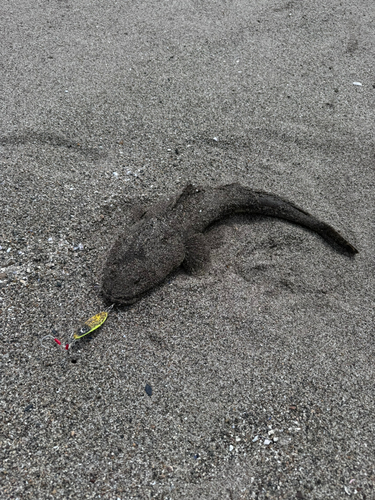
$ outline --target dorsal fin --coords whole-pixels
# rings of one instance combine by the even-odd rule
[[[191,195],[201,191],[205,189],[201,187],[194,186],[192,183],[188,183],[179,195],[177,196],[173,205],[174,206],[185,201]]]

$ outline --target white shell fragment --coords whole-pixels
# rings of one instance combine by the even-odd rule
[[[358,82],[353,82],[353,85],[358,86],[362,86],[362,83]]]

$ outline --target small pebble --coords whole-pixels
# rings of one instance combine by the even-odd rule
[[[152,387],[148,384],[146,384],[145,389],[145,391],[150,398],[152,395]]]
[[[362,86],[362,83],[358,82],[353,82],[353,85],[358,86]]]
[[[234,448],[233,445],[230,445],[229,447],[229,451],[233,451]]]
[[[253,440],[251,441],[254,442],[258,441],[259,437],[260,436],[255,436]]]
[[[264,441],[264,445],[268,445],[272,442],[268,439],[265,439]]]

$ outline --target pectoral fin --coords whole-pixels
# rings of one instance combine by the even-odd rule
[[[195,275],[200,274],[205,271],[210,261],[210,250],[204,235],[200,233],[197,233],[190,237],[185,243],[185,258],[183,262],[183,266],[186,271],[190,274],[194,274]]]

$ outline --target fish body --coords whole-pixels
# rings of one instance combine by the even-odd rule
[[[332,227],[314,217],[292,203],[276,195],[251,189],[236,183],[215,187],[196,187],[190,184],[176,197],[156,205],[143,214],[141,218],[118,238],[110,250],[103,271],[102,291],[105,298],[113,303],[131,304],[137,301],[148,291],[165,280],[168,275],[183,264],[188,272],[197,273],[206,267],[209,257],[209,249],[205,240],[204,231],[215,222],[230,215],[240,213],[277,217],[303,226],[317,233],[332,245],[351,255],[358,253],[357,249],[352,245]]]

